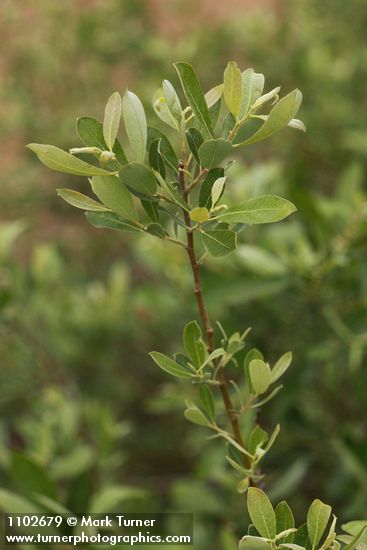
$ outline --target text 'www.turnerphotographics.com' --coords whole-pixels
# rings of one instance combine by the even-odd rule
[[[54,514],[8,514],[4,516],[5,529],[4,534],[4,544],[9,545],[70,545],[74,546],[91,544],[112,546],[121,545],[131,546],[152,544],[169,545],[193,545],[193,515],[189,513],[141,514],[117,513],[111,514],[72,514],[68,515]]]

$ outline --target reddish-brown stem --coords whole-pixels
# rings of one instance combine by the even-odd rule
[[[201,282],[201,275],[200,266],[197,261],[195,249],[193,230],[191,228],[191,220],[188,212],[184,209],[183,212],[187,235],[187,245],[186,247],[189,258],[194,280],[194,289],[200,318],[205,330],[208,352],[211,353],[215,348],[215,341],[213,328],[211,324],[204,298]],[[238,415],[234,408],[230,394],[227,380],[223,368],[220,368],[218,374],[218,380],[220,383],[220,390],[227,414],[231,424],[234,437],[238,444],[244,447],[244,443],[241,434]],[[179,180],[181,193],[184,200],[188,203],[188,190],[185,182],[184,163],[180,161],[179,168]]]

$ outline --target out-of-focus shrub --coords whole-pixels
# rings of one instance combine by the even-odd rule
[[[57,132],[60,147],[75,140],[75,112],[98,116],[111,90],[139,80],[139,93],[149,105],[148,91],[159,85],[158,75],[174,76],[169,63],[178,59],[193,61],[204,78],[205,89],[217,83],[212,79],[229,57],[268,74],[269,89],[281,73],[287,90],[299,85],[305,95],[302,114],[309,131],[291,140],[280,136],[250,154],[245,163],[233,168],[239,174],[235,193],[245,196],[248,180],[267,191],[283,190],[298,206],[298,213],[284,236],[282,228],[262,229],[257,238],[262,246],[254,248],[251,239],[244,241],[229,270],[214,260],[205,273],[205,285],[213,312],[223,323],[258,327],[250,342],[267,350],[294,349],[295,367],[286,380],[292,391],[274,401],[275,414],[282,419],[283,431],[271,466],[275,472],[267,487],[275,497],[287,497],[296,487],[297,501],[291,504],[301,514],[317,489],[346,519],[366,511],[366,408],[364,404],[366,325],[366,216],[365,179],[366,118],[363,112],[366,53],[364,42],[367,15],[364,0],[292,0],[279,4],[279,10],[238,15],[223,22],[183,32],[177,37],[159,35],[149,3],[120,0],[86,2],[33,0],[20,3],[2,0],[0,29],[6,49],[0,68],[3,84],[0,91],[0,142],[2,149],[0,192],[2,223],[0,234],[0,296],[1,408],[8,429],[13,430],[21,410],[38,419],[33,404],[42,388],[52,383],[100,401],[110,399],[117,414],[127,417],[139,438],[129,437],[126,471],[135,466],[170,503],[197,502],[198,489],[212,499],[212,486],[230,509],[228,478],[213,450],[206,451],[216,475],[205,483],[207,469],[199,441],[188,433],[177,412],[177,400],[172,388],[150,365],[144,353],[154,346],[168,352],[176,347],[175,337],[191,313],[186,299],[191,285],[189,274],[177,267],[179,258],[166,253],[159,243],[138,241],[133,246],[128,238],[118,236],[107,244],[103,231],[91,233],[79,216],[58,201],[53,189],[67,186],[67,177],[47,173],[24,152],[23,145],[31,139],[45,141]],[[215,527],[220,518],[236,517],[220,511],[215,502],[204,514],[208,521],[200,541],[216,540]],[[302,449],[304,457],[289,470],[284,463],[284,454],[290,459]],[[282,150],[282,158],[274,162],[272,149]],[[135,399],[142,403],[143,415],[134,408]],[[13,440],[7,439],[8,450],[16,446]],[[167,441],[167,430],[175,437]]]

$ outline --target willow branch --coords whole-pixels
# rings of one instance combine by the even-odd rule
[[[189,258],[194,280],[194,289],[200,318],[205,330],[208,353],[214,352],[215,344],[214,331],[210,321],[202,289],[200,264],[198,262],[196,257],[193,230],[191,226],[191,220],[188,212],[183,209],[183,213],[186,227],[187,240],[187,244],[186,248]],[[241,434],[238,414],[234,408],[230,394],[228,383],[223,369],[221,368],[218,373],[218,378],[220,390],[227,414],[231,424],[234,437],[238,444],[244,447],[244,443]],[[188,203],[188,189],[185,182],[184,162],[179,162],[179,177],[180,189],[183,199]]]

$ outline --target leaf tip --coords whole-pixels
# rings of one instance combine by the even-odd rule
[[[28,149],[35,152],[36,149],[39,144],[35,143],[30,143],[24,146]]]

